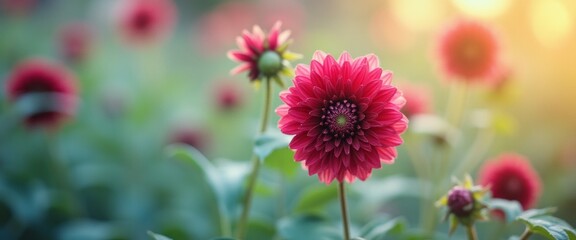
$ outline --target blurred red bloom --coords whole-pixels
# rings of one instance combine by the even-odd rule
[[[89,26],[83,23],[78,22],[66,25],[61,28],[59,37],[60,51],[63,57],[67,60],[73,62],[78,62],[84,60],[87,56],[90,49],[92,38],[91,32]]]
[[[169,141],[171,143],[176,143],[183,144],[191,146],[195,148],[202,153],[206,153],[208,146],[209,138],[207,133],[203,130],[199,128],[178,128],[171,133]]]
[[[399,111],[405,102],[400,91],[391,84],[393,74],[380,68],[378,58],[373,54],[352,59],[345,51],[337,60],[323,52],[317,50],[310,65],[297,65],[294,81],[294,86],[280,93],[280,98],[285,104],[277,108],[276,112],[280,116],[279,127],[283,133],[294,136],[289,145],[295,152],[295,160],[301,162],[311,175],[318,174],[319,180],[327,184],[336,179],[340,182],[345,180],[352,181],[356,178],[363,180],[367,179],[371,173],[372,169],[381,167],[381,162],[392,164],[397,154],[395,147],[404,142],[399,135],[406,130],[408,119]]]
[[[129,40],[135,42],[152,42],[164,36],[170,32],[175,22],[177,13],[172,0],[124,0],[119,10],[119,21],[121,33]]]
[[[537,173],[532,167],[529,161],[522,156],[514,153],[507,153],[499,156],[492,160],[485,163],[479,173],[479,180],[481,184],[490,188],[493,197],[496,198],[518,201],[524,209],[529,209],[534,206],[540,193],[540,179]]]
[[[37,4],[37,0],[0,0],[0,7],[7,13],[15,15],[22,15],[27,13]]]
[[[431,110],[431,105],[432,101],[430,91],[426,88],[422,86],[411,84],[404,83],[399,86],[399,88],[402,92],[405,99],[406,99],[406,103],[401,110],[403,114],[410,118],[415,115],[429,113]]]
[[[465,81],[474,81],[485,80],[491,76],[497,68],[499,63],[499,42],[495,34],[489,27],[478,22],[466,20],[461,20],[449,26],[443,33],[439,39],[438,46],[438,51],[440,66],[444,73],[449,77],[455,77],[460,78]]]
[[[298,57],[298,56],[286,50],[289,44],[288,39],[290,35],[290,31],[281,31],[281,22],[276,22],[267,36],[258,25],[254,26],[252,32],[244,30],[241,37],[236,38],[239,50],[233,50],[228,52],[228,57],[233,60],[242,64],[235,68],[230,73],[237,74],[245,71],[249,71],[248,77],[251,81],[258,80],[263,77],[268,78],[277,77],[281,73],[287,75],[291,74],[287,72],[290,68],[288,61]]]
[[[17,104],[24,115],[27,126],[40,126],[55,127],[59,125],[66,117],[74,114],[76,103],[76,90],[75,79],[71,73],[62,66],[56,64],[42,59],[29,59],[19,64],[8,77],[6,83],[6,90],[9,99]]]
[[[225,111],[229,111],[233,110],[237,108],[242,104],[243,100],[243,90],[241,86],[239,86],[234,82],[222,82],[217,85],[215,89],[215,93],[217,105],[219,109]]]

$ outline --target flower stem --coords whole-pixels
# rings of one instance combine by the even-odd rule
[[[239,240],[243,239],[246,232],[246,228],[251,207],[254,189],[256,184],[259,171],[260,167],[260,160],[255,154],[252,160],[253,163],[250,175],[249,175],[246,192],[243,200],[243,204],[241,216],[238,225],[236,234],[236,238]],[[265,82],[266,86],[265,95],[264,108],[262,118],[261,128],[259,133],[261,134],[265,132],[267,128],[267,126],[270,104],[271,100],[272,84],[270,79],[266,79]]]
[[[344,182],[339,182],[339,194],[340,200],[341,210],[343,225],[344,240],[349,240],[350,238],[349,228],[348,215],[346,200]]]
[[[470,225],[466,227],[466,229],[468,237],[469,240],[476,240],[478,239],[477,236],[476,230],[474,226],[475,225]]]
[[[532,235],[532,231],[531,231],[527,228],[526,228],[522,235],[521,235],[519,239],[522,240],[526,240]]]

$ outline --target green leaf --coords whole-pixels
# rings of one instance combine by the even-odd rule
[[[265,158],[264,165],[271,169],[278,171],[285,176],[290,177],[294,177],[300,168],[300,164],[294,161],[294,152],[287,147],[283,147],[275,150],[269,155]]]
[[[390,220],[378,225],[365,235],[361,235],[367,239],[374,240],[382,240],[386,239],[386,236],[391,233],[394,234],[401,234],[406,228],[406,221],[403,217],[398,217],[391,220]]]
[[[511,201],[503,199],[499,199],[495,198],[487,202],[487,205],[489,209],[494,210],[499,209],[497,210],[502,210],[504,213],[506,218],[506,222],[511,222],[515,220],[516,218],[522,214],[522,208],[520,204],[516,201]]]
[[[332,186],[319,186],[315,185],[309,187],[300,195],[299,200],[294,209],[295,212],[300,213],[307,213],[318,211],[328,203],[337,198],[338,193],[336,188]]]
[[[532,209],[525,211],[518,216],[518,217],[527,218],[532,218],[547,215],[549,215],[555,212],[556,212],[557,209],[554,207],[548,207],[550,208],[536,209]]]
[[[303,215],[295,217],[284,218],[278,221],[278,233],[281,238],[287,240],[300,240],[304,239],[325,240],[342,240],[342,235],[341,230],[332,226],[326,221],[324,219],[314,215]]]
[[[157,240],[173,240],[170,238],[165,236],[149,231],[147,233],[152,239]]]
[[[518,217],[518,220],[526,224],[529,230],[534,233],[544,236],[549,239],[558,240],[572,240],[576,239],[576,234],[571,226],[564,221],[558,218],[552,216],[544,215],[533,217],[528,218],[521,216]]]
[[[236,240],[234,238],[222,237],[219,237],[210,239],[211,240]]]
[[[387,216],[381,216],[369,222],[361,228],[360,232],[360,236],[366,236],[376,228],[381,225],[384,224],[390,220],[391,219]]]
[[[287,135],[282,134],[279,130],[271,130],[257,137],[255,141],[254,148],[254,154],[262,161],[275,150],[280,148],[287,147],[290,141],[291,141],[291,137]]]
[[[215,196],[220,217],[220,227],[223,235],[228,235],[230,232],[230,226],[228,209],[226,207],[226,203],[227,195],[226,186],[223,179],[221,172],[196,149],[187,145],[182,145],[176,144],[168,147],[167,150],[169,156],[182,161],[197,170],[203,173],[205,180],[213,191]]]

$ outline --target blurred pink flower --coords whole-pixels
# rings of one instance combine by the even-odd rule
[[[214,96],[216,96],[217,107],[223,111],[231,111],[238,108],[242,104],[244,100],[244,90],[240,85],[235,82],[227,81],[219,82],[215,88],[215,92]]]
[[[505,153],[485,163],[479,172],[479,180],[481,184],[490,188],[493,197],[496,198],[518,201],[525,210],[533,207],[539,197],[541,185],[539,176],[533,168],[528,160],[524,157],[515,153]]]
[[[263,32],[259,26],[254,26],[252,32],[244,30],[241,37],[237,37],[237,44],[240,49],[236,50],[232,50],[228,52],[228,57],[233,60],[242,64],[235,68],[230,73],[237,74],[248,70],[248,78],[252,81],[258,80],[262,78],[270,78],[277,77],[281,73],[287,76],[291,74],[289,63],[288,61],[297,58],[298,56],[288,51],[290,31],[281,31],[281,22],[276,22],[267,35]]]
[[[174,4],[171,0],[123,0],[120,4],[118,13],[120,33],[129,41],[135,43],[146,43],[153,42],[167,35],[173,28],[177,17],[177,13]]]
[[[402,91],[403,95],[406,100],[406,104],[404,106],[401,110],[403,114],[410,118],[415,115],[422,114],[430,113],[431,109],[432,109],[431,104],[433,103],[429,89],[422,86],[407,83],[403,83],[397,87]]]
[[[6,91],[9,99],[24,108],[25,123],[29,126],[33,127],[38,126],[52,128],[56,127],[69,116],[74,114],[76,103],[76,89],[75,78],[67,69],[62,66],[43,59],[28,59],[16,66],[9,75],[6,82]]]
[[[62,56],[67,60],[73,62],[80,62],[86,58],[90,50],[92,39],[92,35],[90,27],[84,23],[78,22],[65,25],[60,29],[59,36],[60,51]]]
[[[16,15],[24,15],[31,11],[35,6],[37,4],[37,0],[0,0],[0,6],[7,14]]]
[[[245,29],[256,24],[265,25],[273,25],[275,22],[280,21],[296,35],[301,32],[305,19],[305,15],[302,7],[298,2],[286,0],[265,0],[259,4],[248,2],[239,2],[235,1],[222,3],[213,10],[207,13],[201,17],[198,23],[198,32],[191,37],[198,38],[200,51],[205,55],[221,54],[220,50],[230,47],[231,43],[230,39],[236,36],[240,29]]]
[[[468,20],[460,20],[448,26],[441,35],[438,42],[438,59],[440,62],[440,67],[447,77],[455,77],[467,82],[482,81],[488,81],[497,69],[499,62],[499,40],[491,28],[479,22]]]
[[[180,127],[180,128],[174,130],[169,137],[169,143],[176,143],[183,144],[191,146],[195,148],[199,151],[205,154],[208,149],[209,141],[209,137],[208,133],[201,128],[184,128]]]
[[[392,164],[397,155],[395,147],[403,143],[400,134],[406,131],[408,120],[400,111],[405,102],[400,91],[391,85],[392,73],[381,68],[377,56],[372,54],[354,59],[345,51],[337,60],[323,52],[316,51],[310,65],[297,65],[294,81],[294,86],[280,93],[280,98],[285,104],[278,107],[276,111],[280,118],[278,125],[283,133],[294,136],[289,145],[295,152],[295,160],[301,162],[311,175],[317,174],[321,181],[329,185],[335,178],[340,182],[345,180],[352,181],[356,178],[364,180],[370,176],[372,169],[381,167],[381,162]]]

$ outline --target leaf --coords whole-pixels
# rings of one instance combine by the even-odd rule
[[[385,237],[390,233],[397,234],[401,234],[406,228],[406,221],[403,217],[398,217],[391,220],[385,222],[372,229],[368,234],[362,236],[366,238],[366,239],[375,240],[382,240],[386,239]]]
[[[165,236],[149,231],[147,233],[152,239],[157,240],[173,240],[170,238]]]
[[[264,160],[264,165],[279,172],[288,177],[294,177],[298,171],[301,165],[294,161],[294,152],[287,147],[283,147],[275,150]]]
[[[328,203],[337,198],[338,193],[336,187],[324,186],[319,186],[316,185],[306,188],[300,196],[299,199],[294,209],[294,212],[301,213],[313,212],[318,210],[323,207]]]
[[[540,216],[549,215],[555,212],[556,212],[557,209],[554,207],[548,207],[550,208],[536,209],[532,209],[525,211],[517,217],[528,218],[532,218]]]
[[[369,234],[375,228],[385,223],[391,219],[387,216],[381,216],[369,222],[361,228],[360,232],[360,236],[365,236]]]
[[[234,238],[222,237],[218,237],[210,239],[211,240],[236,240]]]
[[[275,150],[280,148],[287,147],[290,141],[291,141],[291,137],[287,135],[282,134],[279,130],[271,130],[257,137],[255,141],[254,148],[254,154],[258,157],[260,161],[262,161]]]
[[[304,239],[325,240],[338,240],[342,239],[342,235],[341,230],[328,224],[329,223],[322,218],[314,215],[303,215],[294,217],[284,218],[279,221],[277,226],[279,235],[282,239],[289,240],[300,240]]]
[[[528,218],[521,216],[518,217],[518,220],[526,224],[530,231],[534,233],[542,235],[549,239],[556,240],[576,240],[576,234],[571,226],[564,221],[558,218],[552,216],[544,215]]]
[[[520,204],[516,201],[511,201],[503,199],[491,199],[491,200],[487,202],[487,204],[488,208],[492,210],[497,210],[495,209],[501,210],[505,213],[506,221],[508,223],[513,221],[519,216],[522,214],[522,208]]]
[[[219,214],[222,234],[227,236],[230,230],[229,214],[226,205],[226,199],[228,198],[226,190],[226,186],[224,182],[224,178],[221,178],[222,175],[214,165],[210,162],[196,149],[187,145],[182,145],[176,144],[168,147],[167,149],[168,155],[172,158],[178,159],[186,163],[203,173],[206,181],[212,190],[216,198]]]

